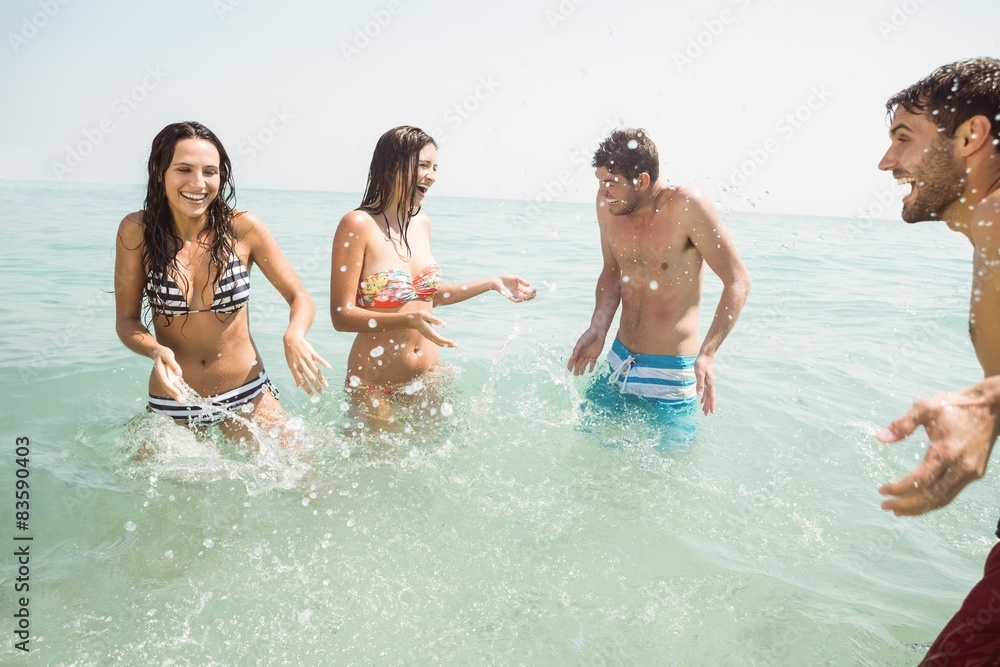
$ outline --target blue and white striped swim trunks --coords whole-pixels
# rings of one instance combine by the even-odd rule
[[[697,398],[694,365],[697,355],[675,356],[631,353],[616,337],[606,357],[612,370],[607,382],[617,387],[621,393],[637,395],[662,404],[674,405],[679,407],[696,404]]]

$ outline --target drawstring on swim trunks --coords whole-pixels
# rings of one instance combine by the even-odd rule
[[[621,389],[624,390],[630,373],[636,362],[636,357],[629,354],[608,378],[608,383],[613,385],[620,379],[622,384]]]

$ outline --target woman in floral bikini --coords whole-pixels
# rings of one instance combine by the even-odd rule
[[[336,330],[358,333],[349,355],[346,385],[355,412],[374,422],[393,422],[392,400],[417,395],[432,381],[439,364],[439,347],[457,347],[454,342],[441,336],[436,329],[445,324],[431,312],[434,306],[457,303],[492,290],[502,294],[515,303],[533,299],[536,291],[520,277],[506,274],[471,282],[443,284],[440,267],[435,263],[431,248],[429,219],[421,210],[423,200],[436,178],[436,142],[419,128],[401,126],[385,132],[377,143],[371,161],[366,190],[360,207],[342,216],[333,240],[331,275],[331,319]]]

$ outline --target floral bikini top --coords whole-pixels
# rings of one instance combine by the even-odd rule
[[[430,264],[412,278],[404,270],[396,269],[380,271],[360,281],[357,293],[357,306],[369,308],[393,308],[401,306],[410,301],[417,300],[431,301],[442,281],[440,267],[436,264]]]

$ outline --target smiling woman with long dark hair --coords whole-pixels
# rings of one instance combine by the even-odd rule
[[[315,304],[265,226],[254,214],[232,209],[234,197],[230,159],[217,136],[198,122],[168,124],[154,139],[148,164],[148,179],[144,210],[127,215],[118,228],[115,265],[116,329],[119,337],[128,348],[154,360],[149,382],[148,409],[192,426],[218,425],[233,440],[249,436],[243,414],[267,430],[284,426],[285,418],[249,330],[250,272],[255,264],[290,305],[290,321],[283,338],[286,359],[296,383],[308,393],[321,392],[326,383],[316,364],[328,365],[304,338],[315,314]],[[143,321],[143,298],[148,307],[147,320],[156,336]]]
[[[342,217],[334,236],[331,273],[331,317],[336,330],[357,333],[349,356],[346,383],[354,409],[363,417],[376,422],[392,421],[392,402],[422,400],[421,393],[435,384],[440,346],[456,347],[455,343],[441,336],[435,329],[444,325],[432,312],[432,307],[457,303],[492,290],[517,303],[535,297],[535,292],[524,279],[507,274],[465,283],[443,284],[441,271],[432,254],[429,217],[421,211],[424,198],[436,180],[437,144],[429,135],[416,127],[400,126],[383,133],[375,146],[362,205]]]

